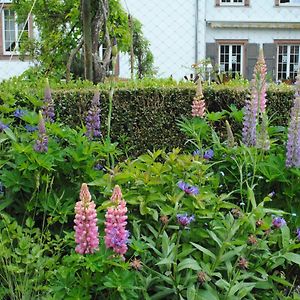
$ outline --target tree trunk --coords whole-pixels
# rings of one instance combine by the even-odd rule
[[[81,48],[83,45],[83,39],[80,39],[80,40],[76,48],[73,49],[70,54],[69,58],[67,62],[66,69],[66,81],[69,82],[71,78],[71,66],[74,58],[77,53]]]
[[[92,81],[93,79],[93,74],[92,45],[92,31],[91,29],[92,25],[91,18],[92,20],[91,11],[91,0],[82,0],[82,20],[83,30],[84,52],[84,71],[85,79]]]

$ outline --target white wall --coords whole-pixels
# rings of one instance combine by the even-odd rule
[[[7,79],[13,76],[17,76],[22,74],[30,65],[30,63],[29,62],[15,61],[0,61],[0,81]]]
[[[195,61],[195,0],[126,0],[127,6],[131,14],[142,22],[144,35],[151,43],[150,49],[154,55],[154,61],[155,65],[158,69],[158,75],[161,77],[168,77],[171,75],[176,79],[182,79],[184,75],[191,73],[190,67]],[[123,56],[120,60],[120,77],[130,77],[128,58]],[[125,0],[122,0],[123,7],[126,8]],[[199,0],[201,3],[203,0]]]
[[[223,28],[225,29],[219,28],[215,29],[207,26],[206,40],[209,44],[215,42],[215,39],[248,39],[248,43],[256,43],[260,44],[267,43],[274,43],[274,39],[300,39],[300,29],[296,30],[292,29],[289,30],[285,29],[248,29],[244,28],[240,29],[230,28]]]
[[[299,22],[300,6],[283,6],[275,7],[275,0],[250,0],[250,7],[238,6],[223,6],[215,7],[215,0],[201,0],[203,1],[207,1],[207,21],[248,21],[259,22],[263,21],[268,22]]]

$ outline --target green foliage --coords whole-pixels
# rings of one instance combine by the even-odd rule
[[[33,8],[32,13],[34,16],[34,23],[39,33],[38,37],[32,37],[22,43],[22,51],[24,55],[29,56],[41,64],[40,70],[44,76],[54,75],[58,78],[65,78],[66,68],[66,63],[70,55],[72,49],[76,48],[82,35],[82,28],[80,12],[80,0],[62,0],[64,1],[53,0],[49,1],[37,0]],[[108,26],[111,36],[117,38],[119,51],[124,52],[128,52],[131,39],[127,19],[127,14],[121,5],[119,0],[109,0],[109,11]],[[24,22],[34,3],[30,0],[13,0],[14,8],[18,16],[18,22]],[[100,3],[97,1],[92,1],[92,17],[96,10],[95,7]],[[80,55],[77,55],[77,62],[81,61]],[[102,32],[99,41],[104,41]]]
[[[155,72],[153,64],[154,64],[154,59],[153,55],[149,49],[150,43],[143,35],[142,28],[142,24],[136,19],[134,19],[133,22],[133,50],[135,58],[136,58],[135,67],[137,71],[137,77],[140,79],[146,77],[152,77],[157,72]]]
[[[299,286],[300,248],[299,239],[295,233],[299,224],[300,204],[300,169],[285,167],[285,151],[286,127],[269,125],[270,147],[268,151],[246,146],[239,142],[239,131],[235,131],[236,142],[229,145],[224,136],[217,131],[226,118],[240,126],[243,114],[238,108],[245,99],[248,91],[234,85],[222,86],[205,86],[206,103],[212,108],[203,119],[188,117],[195,85],[187,83],[176,84],[171,80],[150,80],[115,84],[116,90],[113,101],[112,130],[115,140],[122,140],[127,153],[136,142],[135,154],[147,147],[156,149],[118,162],[124,155],[115,143],[101,139],[89,140],[85,135],[85,118],[94,90],[90,83],[84,82],[65,84],[59,83],[53,84],[57,89],[54,94],[56,102],[56,123],[45,123],[49,142],[47,153],[37,153],[33,147],[39,133],[25,131],[25,125],[37,126],[37,112],[41,106],[42,90],[36,91],[25,79],[19,83],[16,79],[2,83],[0,92],[1,102],[1,121],[10,126],[0,131],[0,294],[3,299],[211,299],[237,300],[268,299],[290,300],[299,298]],[[87,182],[97,207],[100,244],[97,252],[88,256],[76,254],[73,228],[74,206],[77,201],[80,185]],[[109,207],[112,190],[116,184],[120,185],[128,207],[127,227],[131,234],[125,261],[106,248],[104,242],[105,210]],[[108,85],[100,85],[102,112],[102,134],[105,135],[108,98]],[[269,86],[269,108],[273,99],[284,94],[287,102],[292,100],[292,90],[284,85],[279,93],[277,86]],[[195,216],[189,225],[179,224],[177,214]],[[285,218],[287,224],[277,229],[272,220],[280,216]],[[162,145],[171,149],[172,141],[185,146],[186,152],[177,147],[170,150],[157,149]],[[193,193],[177,183],[182,181],[200,191]],[[14,112],[19,108],[26,110],[23,116],[15,117]],[[208,149],[213,150],[209,157],[204,155]]]

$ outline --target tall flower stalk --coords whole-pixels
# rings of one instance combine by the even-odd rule
[[[192,110],[192,115],[193,117],[197,117],[204,118],[205,114],[205,108],[206,110],[205,102],[203,94],[202,84],[201,82],[201,78],[199,78],[197,82],[196,94],[194,98],[193,97]]]
[[[86,126],[87,130],[86,134],[91,140],[92,138],[101,136],[101,132],[100,127],[101,123],[100,122],[100,94],[98,90],[97,90],[94,95],[92,100],[90,110],[89,108],[88,114],[86,120]]]
[[[294,102],[294,104],[291,110],[291,117],[289,126],[288,131],[288,139],[286,147],[286,166],[289,167],[300,167],[300,74],[299,69],[298,73],[296,85],[296,92]]]
[[[54,108],[54,102],[52,98],[51,91],[48,79],[46,79],[46,86],[44,92],[44,97],[42,111],[43,116],[45,120],[45,121],[54,122],[55,113]]]
[[[251,97],[246,102],[244,114],[243,127],[243,143],[249,146],[257,146],[265,149],[268,148],[268,143],[266,143],[261,147],[260,142],[256,142],[265,139],[269,140],[267,129],[266,101],[266,81],[267,69],[264,57],[263,51],[264,50],[260,49],[259,56],[256,64],[254,68],[253,80],[251,82]],[[259,137],[257,139],[257,126],[261,117],[262,121],[262,129],[259,133]]]
[[[80,194],[80,201],[77,202],[75,206],[75,213],[76,213],[74,221],[75,225],[74,227],[75,231],[75,241],[77,245],[75,251],[80,254],[85,254],[94,253],[98,249],[99,243],[98,233],[97,220],[96,206],[94,202],[95,201],[91,201],[91,196],[87,184],[83,183],[81,187]]]
[[[48,151],[48,136],[47,136],[45,124],[43,116],[41,112],[39,112],[39,116],[38,131],[38,137],[36,141],[34,146],[34,150],[37,152],[44,153]]]
[[[113,206],[109,207],[105,215],[106,219],[105,226],[105,244],[107,248],[112,248],[115,253],[119,255],[124,259],[124,255],[127,251],[127,247],[129,232],[126,228],[127,222],[127,212],[126,201],[123,199],[122,194],[120,187],[116,185],[113,192],[111,199]]]

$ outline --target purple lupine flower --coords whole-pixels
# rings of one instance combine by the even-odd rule
[[[31,132],[30,133],[35,131],[39,129],[38,128],[37,126],[33,126],[28,124],[24,126],[26,127],[25,128],[27,132]]]
[[[44,92],[44,97],[42,110],[42,114],[45,120],[45,121],[54,122],[55,113],[54,110],[54,102],[52,98],[51,91],[48,79],[46,79],[46,86]]]
[[[123,199],[122,194],[120,187],[116,185],[113,192],[111,199],[114,205],[108,208],[105,216],[106,220],[105,225],[105,237],[104,237],[106,248],[112,248],[114,252],[120,255],[124,260],[124,255],[128,249],[127,245],[129,236],[129,232],[126,228],[127,222],[127,212],[126,201]]]
[[[208,150],[204,152],[206,153],[203,154],[203,158],[207,160],[211,159],[214,155],[214,151],[211,149]]]
[[[274,219],[273,217],[272,224],[275,228],[280,228],[285,225],[286,225],[286,222],[284,218],[280,217],[275,217]]]
[[[196,186],[192,186],[187,183],[183,182],[184,181],[179,181],[177,185],[178,185],[178,187],[186,193],[190,195],[195,195],[199,194],[199,190]]]
[[[48,137],[46,133],[45,123],[41,111],[39,114],[39,121],[38,128],[39,134],[34,146],[34,150],[37,152],[44,153],[48,151]]]
[[[296,92],[294,102],[294,104],[291,110],[291,118],[288,130],[288,139],[286,147],[286,167],[300,167],[300,75],[299,73],[297,77],[296,88]]]
[[[300,242],[300,228],[297,228],[296,233],[297,238]]]
[[[260,53],[256,64],[254,68],[253,80],[251,82],[251,97],[247,100],[244,108],[243,129],[242,136],[243,134],[243,143],[248,146],[256,146],[257,142],[257,125],[259,120],[259,116],[263,116],[265,114],[266,104],[266,77],[267,71],[262,48],[260,49]],[[262,137],[261,135],[260,140],[264,140],[265,136],[268,139],[266,128],[263,128]],[[262,120],[265,122],[263,125],[267,124],[266,120]],[[265,146],[262,148],[266,148],[269,146]],[[266,116],[263,117],[266,118]]]
[[[244,109],[243,126],[242,137],[243,135],[243,143],[248,146],[255,146],[256,144],[256,130],[257,122],[258,106],[258,102],[256,97],[251,96],[251,99],[247,99],[246,102]]]
[[[1,132],[5,129],[9,127],[0,121],[0,132]]]
[[[16,109],[14,113],[14,117],[18,118],[22,118],[26,113],[26,111],[19,108],[17,109]]]
[[[91,104],[91,108],[89,109],[88,114],[86,118],[86,126],[87,130],[86,134],[91,140],[93,137],[97,137],[101,136],[100,125],[100,95],[99,91],[96,91],[92,100]]]
[[[188,216],[186,212],[185,214],[177,214],[177,220],[180,225],[184,227],[188,226],[191,222],[195,220],[195,219],[194,215]]]

